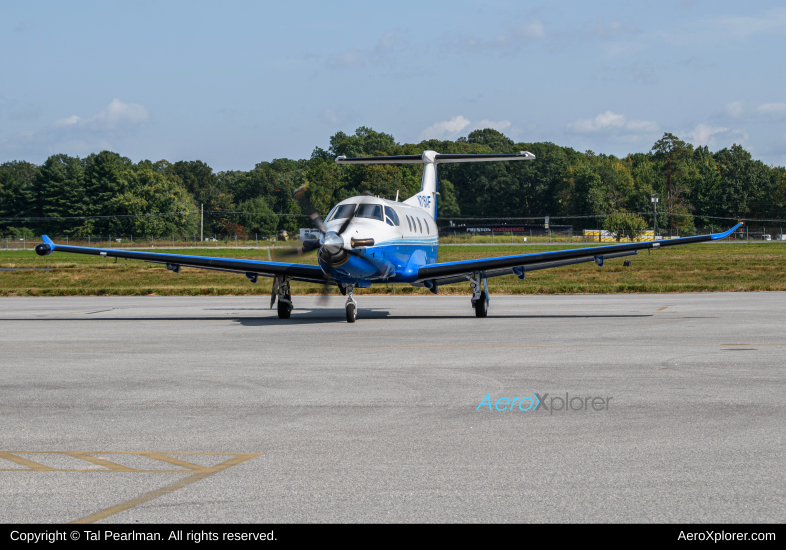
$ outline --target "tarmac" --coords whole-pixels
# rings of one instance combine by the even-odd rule
[[[265,299],[249,297],[112,297],[2,298],[0,314],[0,502],[1,522],[463,522],[786,522],[786,365],[786,292],[626,295],[492,296],[488,319],[475,318],[468,296],[359,296],[358,322],[346,324],[342,298],[294,297],[292,319],[280,321]]]

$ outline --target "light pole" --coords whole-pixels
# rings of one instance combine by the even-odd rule
[[[654,241],[657,234],[657,210],[658,196],[656,192],[651,195],[651,201],[653,204],[654,211],[653,216],[653,239]]]

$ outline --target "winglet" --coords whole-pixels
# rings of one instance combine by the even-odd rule
[[[730,229],[725,232],[716,234],[711,234],[711,239],[713,240],[717,240],[725,238],[732,234],[736,230],[743,225],[743,222],[739,222],[739,223]]]
[[[52,247],[54,248],[55,244],[47,235],[43,235],[42,238],[44,242],[44,243],[48,244]]]

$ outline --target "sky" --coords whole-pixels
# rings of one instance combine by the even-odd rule
[[[76,2],[12,0],[0,4],[0,162],[23,160],[39,164],[54,153],[85,156],[108,148],[134,160],[203,160],[216,170],[250,170],[258,162],[281,158],[309,158],[315,147],[329,148],[329,137],[339,131],[350,134],[363,125],[393,135],[398,143],[415,143],[428,138],[455,139],[479,128],[496,128],[517,142],[549,142],[619,156],[649,150],[665,131],[714,151],[738,143],[767,164],[786,166],[786,6],[776,1],[675,0],[586,2],[466,1],[329,2],[193,1]]]

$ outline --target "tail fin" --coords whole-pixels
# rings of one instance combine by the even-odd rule
[[[532,160],[536,158],[534,154],[523,150],[520,154],[440,154],[434,151],[428,150],[421,155],[409,155],[348,158],[342,155],[336,158],[337,164],[378,164],[423,163],[424,167],[420,190],[417,194],[402,202],[406,204],[422,208],[428,212],[429,216],[436,220],[438,209],[438,177],[436,164],[444,163]]]

